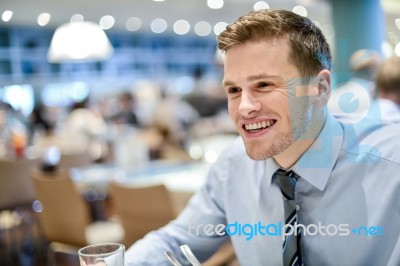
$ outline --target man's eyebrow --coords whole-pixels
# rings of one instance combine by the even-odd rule
[[[254,81],[262,79],[271,78],[279,78],[279,76],[275,75],[260,74],[258,75],[254,75],[247,77],[247,80],[250,81]],[[225,86],[231,86],[235,85],[235,82],[228,80],[223,80],[222,85]]]
[[[223,80],[222,85],[223,86],[233,86],[235,83],[232,81],[227,80]]]
[[[249,76],[247,79],[249,81],[254,81],[262,79],[271,78],[279,78],[279,76],[275,75],[260,74],[258,75]]]

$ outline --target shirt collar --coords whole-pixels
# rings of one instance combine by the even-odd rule
[[[333,168],[337,160],[343,141],[343,129],[339,122],[328,112],[326,121],[318,137],[309,149],[305,152],[291,169],[305,180],[323,192]],[[272,181],[272,177],[274,173],[279,167],[279,166],[273,158],[266,159],[266,172],[267,184],[270,185]]]

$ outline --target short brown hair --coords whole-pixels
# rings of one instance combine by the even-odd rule
[[[261,40],[266,38],[283,37],[288,37],[291,50],[289,54],[289,61],[295,65],[303,77],[311,77],[317,74],[324,69],[331,70],[331,56],[329,46],[325,38],[320,29],[313,24],[309,19],[286,10],[263,9],[258,11],[253,11],[245,15],[240,17],[232,24],[227,27],[217,38],[219,49],[225,52],[233,46],[254,40]]]
[[[376,80],[377,84],[377,87],[378,91],[391,92],[395,92],[396,90],[399,95],[400,93],[400,57],[396,56],[393,56],[385,60],[378,71]]]

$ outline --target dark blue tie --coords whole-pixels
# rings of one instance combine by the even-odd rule
[[[278,168],[274,175],[278,180],[281,190],[284,201],[285,220],[285,224],[291,224],[293,229],[298,222],[297,215],[295,197],[295,193],[294,193],[297,180],[300,177],[292,171],[286,171]],[[289,235],[286,235],[284,240],[283,247],[283,260],[284,266],[299,266],[303,265],[301,253],[301,248],[300,244],[301,234],[298,227],[297,232]],[[290,228],[284,227],[287,228],[287,232],[289,232]]]

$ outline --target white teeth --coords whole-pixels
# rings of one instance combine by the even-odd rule
[[[262,126],[264,129],[267,125],[267,121],[262,121]],[[268,124],[269,124],[269,123],[268,122]]]
[[[246,124],[245,125],[245,129],[248,130],[256,130],[265,128],[270,126],[274,123],[273,122],[272,120],[265,121],[264,119],[264,121],[256,123]]]

